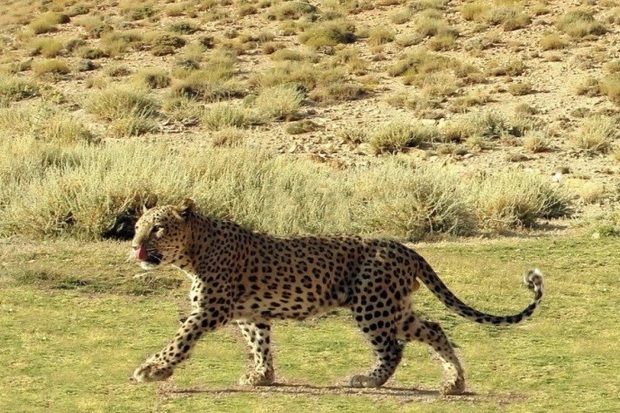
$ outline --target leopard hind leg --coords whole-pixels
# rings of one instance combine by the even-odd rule
[[[441,362],[444,373],[444,378],[441,387],[442,394],[460,394],[464,392],[465,386],[464,372],[459,360],[448,338],[439,324],[435,322],[423,320],[414,312],[410,308],[410,306],[408,302],[399,319],[398,326],[398,339],[408,342],[415,340],[429,345],[438,357]]]

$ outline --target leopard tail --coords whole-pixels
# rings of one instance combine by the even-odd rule
[[[524,277],[524,283],[529,290],[533,292],[533,297],[529,305],[520,312],[516,314],[507,316],[500,316],[489,314],[479,311],[464,303],[452,293],[439,277],[429,264],[422,259],[422,265],[419,266],[416,276],[445,306],[459,315],[471,321],[482,324],[500,326],[516,324],[531,316],[540,303],[543,297],[543,275],[539,269],[531,269],[525,272]]]

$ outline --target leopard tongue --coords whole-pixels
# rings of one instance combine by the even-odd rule
[[[135,256],[138,260],[143,261],[145,261],[147,258],[148,257],[146,249],[142,244],[134,249]]]

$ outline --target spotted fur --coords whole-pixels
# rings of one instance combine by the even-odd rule
[[[142,266],[149,268],[162,263],[172,264],[185,272],[192,280],[190,295],[192,310],[168,345],[135,370],[132,378],[138,382],[163,380],[172,375],[175,367],[188,358],[194,346],[202,335],[234,321],[238,324],[249,345],[254,358],[254,368],[239,380],[242,385],[268,385],[274,382],[273,360],[270,345],[271,320],[276,319],[304,319],[341,306],[350,309],[357,325],[369,341],[377,358],[376,366],[365,375],[351,377],[350,385],[357,387],[379,387],[390,378],[400,362],[405,343],[411,341],[425,342],[437,353],[444,369],[443,392],[447,394],[462,393],[465,387],[463,369],[450,342],[438,323],[421,319],[412,309],[410,296],[420,281],[447,307],[466,319],[487,325],[504,325],[515,324],[532,315],[543,296],[543,278],[539,270],[530,270],[525,277],[526,284],[534,296],[530,304],[518,314],[504,317],[485,314],[463,303],[444,284],[426,261],[411,249],[396,241],[348,236],[313,236],[281,238],[250,231],[234,223],[208,218],[197,214],[192,200],[185,200],[181,205],[157,207],[149,210],[138,220],[132,245]]]

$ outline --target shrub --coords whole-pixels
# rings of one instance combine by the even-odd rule
[[[492,8],[485,18],[486,22],[492,25],[498,25],[507,31],[511,31],[525,27],[531,23],[531,18],[520,9],[513,7],[500,6],[498,7]]]
[[[212,136],[212,142],[213,146],[218,147],[226,147],[231,148],[241,146],[247,138],[247,132],[243,130],[233,126],[234,127],[225,127],[221,129],[214,132]]]
[[[219,130],[232,127],[236,127],[238,128],[246,125],[249,120],[247,113],[243,108],[224,103],[217,103],[210,106],[206,111],[202,118],[202,124],[210,130]]]
[[[173,98],[186,98],[200,100],[207,102],[213,102],[238,97],[244,96],[244,89],[241,84],[231,79],[227,79],[225,74],[211,71],[205,69],[192,72],[188,77],[179,83],[173,84],[171,92]]]
[[[182,34],[192,34],[196,32],[200,29],[196,24],[190,21],[178,21],[171,23],[168,27],[169,30],[175,33]]]
[[[147,133],[154,132],[157,128],[156,123],[146,115],[137,114],[139,115],[127,115],[111,120],[110,124],[108,125],[107,132],[111,137],[120,138],[143,135]]]
[[[543,131],[532,130],[526,132],[523,137],[523,146],[525,150],[531,153],[538,153],[547,151],[549,148],[549,144],[547,136]]]
[[[598,85],[599,92],[605,95],[611,101],[616,104],[620,104],[620,73],[612,73],[603,77]]]
[[[132,1],[128,0],[120,4],[121,14],[127,17],[129,20],[134,21],[145,19],[152,17],[157,13],[150,5],[146,4],[138,4]]]
[[[512,83],[508,85],[508,91],[511,95],[516,96],[520,96],[530,94],[534,92],[533,85],[529,82],[520,82],[516,83]]]
[[[296,87],[289,85],[278,85],[262,90],[253,102],[252,106],[257,113],[258,117],[264,121],[277,120],[290,120],[297,117],[303,99],[303,95]]]
[[[367,41],[370,46],[376,46],[388,43],[394,41],[395,37],[395,32],[391,28],[383,26],[375,26],[370,30]]]
[[[472,3],[467,3],[461,6],[459,10],[461,15],[465,20],[470,21],[483,21],[484,17],[489,11],[491,7],[488,3],[478,2],[474,2]]]
[[[589,96],[595,96],[599,95],[600,91],[600,81],[597,79],[591,77],[587,77],[579,82],[575,87],[575,94],[582,96],[582,95]]]
[[[482,226],[493,230],[500,231],[520,227],[531,227],[535,225],[537,220],[541,218],[550,218],[568,215],[569,211],[569,199],[557,186],[553,186],[551,180],[542,180],[533,174],[515,171],[507,171],[493,174],[473,188],[472,194],[475,198],[474,204],[478,219]]]
[[[542,37],[539,43],[541,49],[546,51],[549,50],[556,50],[565,48],[567,46],[567,42],[559,35],[555,33],[551,33],[553,34],[548,34]]]
[[[355,204],[354,215],[360,220],[354,223],[362,233],[372,233],[387,234],[411,241],[417,241],[429,235],[442,234],[466,236],[471,234],[476,230],[477,223],[467,199],[467,187],[461,184],[462,178],[456,169],[443,168],[437,164],[412,165],[393,159],[389,160],[356,176],[354,182],[354,200],[365,200],[362,204]]]
[[[183,123],[189,126],[198,124],[204,113],[204,109],[201,104],[200,104],[194,100],[185,98],[172,98],[164,101],[162,105],[162,109],[165,113],[167,117]]]
[[[78,17],[73,21],[76,25],[84,27],[87,33],[90,38],[100,38],[104,34],[112,31],[113,30],[112,26],[104,22],[100,16],[94,16],[87,15]]]
[[[324,46],[335,46],[338,44],[346,44],[355,42],[356,38],[354,24],[345,20],[333,20],[315,24],[310,28],[299,36],[300,42],[315,49],[318,49]]]
[[[572,37],[577,38],[581,38],[592,35],[601,35],[607,33],[607,28],[601,23],[597,21],[591,11],[584,9],[575,9],[566,13],[556,21],[556,26],[559,30]]]
[[[300,121],[291,123],[287,126],[285,130],[287,134],[293,135],[297,135],[312,132],[321,129],[319,125],[311,120],[305,119]]]
[[[104,120],[111,121],[122,118],[129,117],[152,117],[156,115],[159,105],[156,100],[151,97],[144,91],[138,89],[119,86],[114,86],[92,94],[85,103],[85,108],[91,113]]]
[[[47,58],[53,58],[57,56],[61,53],[64,48],[63,44],[59,40],[52,38],[35,38],[29,45],[29,54],[32,56],[41,55]]]
[[[7,103],[35,97],[40,95],[40,89],[39,85],[32,81],[16,77],[4,77],[0,77],[0,107]]]
[[[551,217],[566,214],[569,206],[558,187],[534,175],[516,171],[463,179],[463,169],[431,163],[416,164],[398,157],[389,157],[363,168],[336,170],[297,157],[277,156],[249,147],[217,149],[206,148],[201,141],[185,145],[154,143],[133,140],[111,141],[99,146],[76,145],[63,149],[24,135],[21,139],[0,139],[0,193],[0,234],[39,237],[75,236],[84,239],[99,239],[111,232],[119,216],[131,216],[146,202],[158,197],[160,205],[175,202],[185,197],[192,197],[201,208],[213,216],[232,219],[251,228],[282,235],[336,233],[379,234],[415,241],[430,235],[469,235],[481,228],[500,230],[520,225],[532,225],[538,217]],[[223,128],[218,134],[243,132]],[[10,124],[27,127],[28,123],[14,121]],[[0,110],[0,129],[3,118]]]
[[[618,128],[617,122],[612,118],[601,116],[594,116],[584,120],[580,126],[572,135],[572,139],[573,143],[577,148],[592,152],[600,152],[605,153],[610,150],[614,141],[618,136],[617,128]]]
[[[456,41],[457,37],[455,33],[451,32],[444,32],[446,33],[441,33],[435,36],[429,40],[428,45],[429,48],[434,51],[441,51],[450,50],[454,49],[456,45]]]
[[[511,59],[513,60],[495,61],[491,61],[487,70],[487,74],[494,76],[519,76],[523,74],[527,68],[527,67],[523,61],[519,59]]]
[[[163,69],[155,68],[144,68],[135,74],[135,80],[140,84],[150,89],[159,89],[167,87],[171,84],[171,79],[167,72]]]
[[[42,34],[57,31],[57,25],[66,23],[70,21],[70,19],[67,15],[63,14],[53,13],[48,13],[36,18],[30,22],[29,26],[32,31],[36,34]]]
[[[105,54],[114,57],[122,54],[131,49],[137,49],[142,47],[143,41],[143,37],[138,31],[123,31],[121,32],[111,32],[103,34],[99,43]]]
[[[151,47],[150,51],[153,55],[158,56],[162,56],[167,55],[174,54],[178,48],[185,46],[186,42],[182,37],[176,36],[168,34],[160,34],[150,39],[149,44]]]
[[[33,64],[33,72],[38,76],[50,75],[54,76],[58,76],[65,75],[71,72],[71,71],[66,61],[63,60],[53,59],[37,62]]]
[[[271,20],[295,20],[305,16],[309,20],[314,20],[314,16],[317,12],[317,8],[309,3],[301,1],[291,1],[289,2],[280,2],[270,8],[266,15],[267,18]]]
[[[417,124],[413,124],[404,122],[394,122],[383,125],[373,133],[368,136],[368,142],[373,151],[377,154],[386,153],[396,153],[408,147],[417,146],[424,142],[429,142],[435,139],[438,135],[438,131],[434,127]]]
[[[389,16],[390,21],[394,24],[403,24],[411,20],[413,16],[413,13],[411,9],[407,7],[392,12]]]
[[[36,138],[48,142],[59,143],[63,145],[72,145],[82,143],[95,143],[99,141],[92,132],[85,126],[83,121],[67,115],[59,113],[49,117],[36,126],[34,134]]]

